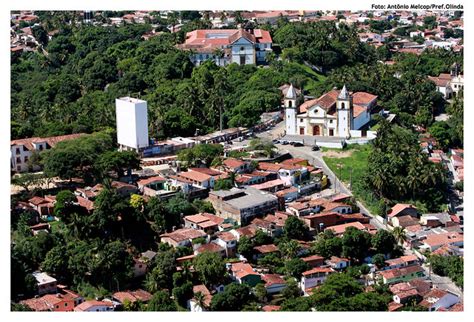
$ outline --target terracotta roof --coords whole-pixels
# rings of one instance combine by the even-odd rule
[[[352,222],[350,223],[349,223],[328,227],[324,230],[333,230],[334,234],[336,235],[343,234],[347,228],[352,227],[354,227],[360,230],[365,230],[365,226],[359,222]]]
[[[432,288],[428,293],[424,295],[424,299],[418,304],[421,306],[427,307],[428,308],[437,302],[442,298],[448,294],[449,293],[445,291],[438,288]]]
[[[292,187],[278,191],[277,193],[276,191],[276,195],[279,197],[283,197],[287,194],[297,192],[298,190],[297,188],[292,186]]]
[[[256,189],[261,190],[262,190],[285,185],[285,181],[284,181],[280,179],[274,179],[276,180],[272,180],[259,184],[252,185],[250,186]]]
[[[264,217],[264,220],[268,221],[276,225],[277,226],[283,227],[285,223],[288,218],[288,214],[281,212],[275,212],[275,214],[273,215],[266,215],[268,216]]]
[[[89,300],[80,304],[74,308],[74,311],[86,311],[91,308],[95,306],[107,306],[112,307],[113,305],[113,303],[108,301],[101,301],[93,300]]]
[[[324,260],[324,257],[317,255],[313,255],[311,256],[300,258],[304,261],[307,262],[319,260],[320,261]]]
[[[151,183],[158,182],[164,182],[167,180],[164,178],[159,176],[156,176],[145,179],[142,179],[138,181],[137,180],[137,184],[143,186]]]
[[[402,305],[404,304],[400,304],[392,301],[388,305],[388,311],[391,312],[396,311],[404,306]]]
[[[337,90],[333,90],[331,91],[326,93],[319,97],[320,98],[310,100],[305,102],[301,105],[299,109],[299,113],[304,113],[308,111],[312,106],[318,105],[322,108],[328,112],[329,112],[331,108],[335,105],[339,91]]]
[[[398,258],[388,260],[384,261],[390,266],[395,265],[399,265],[407,263],[413,261],[418,261],[418,257],[415,255],[405,255],[407,256],[402,256]]]
[[[76,196],[78,203],[80,206],[85,208],[89,211],[95,210],[94,209],[94,202],[90,200],[84,198],[80,196]]]
[[[366,106],[370,104],[372,102],[377,99],[377,96],[366,92],[356,92],[352,94],[353,102],[354,106],[357,105]]]
[[[286,284],[286,282],[280,275],[274,274],[264,274],[262,275],[262,279],[265,283],[265,287],[269,287],[276,284]]]
[[[13,140],[11,142],[11,146],[14,145],[21,145],[25,146],[28,150],[34,150],[33,143],[40,142],[46,142],[50,147],[54,147],[59,142],[67,140],[76,139],[86,134],[82,133],[77,133],[79,134],[74,134],[58,136],[42,138],[40,137],[35,137],[23,139]]]
[[[463,240],[463,234],[455,232],[447,232],[449,233],[436,234],[432,234],[427,236],[423,243],[431,247],[441,246],[442,245],[451,244],[464,241]]]
[[[269,244],[267,245],[255,246],[253,249],[258,252],[262,254],[272,253],[274,252],[278,252],[279,250],[277,246],[273,244]]]
[[[207,218],[211,221],[217,223],[215,224],[221,225],[224,221],[224,219],[215,215],[208,213],[201,213],[201,215]]]
[[[414,208],[412,209],[417,209],[414,205],[408,204],[403,204],[399,203],[392,207],[388,214],[389,217],[393,217],[397,216],[400,212],[405,211],[403,210]]]
[[[180,172],[178,175],[178,177],[183,177],[181,178],[187,179],[192,181],[203,182],[208,180],[212,177],[211,176],[204,173],[193,171],[190,171],[186,172]]]
[[[231,270],[236,277],[240,278],[244,277],[248,275],[259,275],[259,274],[255,272],[250,264],[240,262],[236,262],[231,264]]]
[[[184,219],[185,221],[189,221],[196,224],[204,222],[209,221],[209,218],[206,217],[200,214],[195,214],[197,215],[193,215],[185,216]]]
[[[222,247],[215,243],[211,242],[211,243],[201,245],[196,251],[198,252],[196,253],[210,252],[214,252],[219,253],[225,250]]]
[[[37,196],[34,197],[28,200],[30,203],[36,206],[41,205],[39,204],[47,203],[47,202],[44,198]]]
[[[128,300],[133,303],[139,300],[143,302],[147,302],[152,298],[152,294],[146,291],[139,289],[138,290],[132,291],[117,292],[113,294],[113,297],[123,304],[125,300]]]
[[[317,273],[325,273],[329,274],[330,273],[334,273],[334,271],[332,268],[322,267],[317,267],[310,270],[303,272],[302,275],[305,276],[311,275]]]
[[[403,276],[417,272],[423,272],[423,268],[421,266],[417,265],[413,265],[413,266],[404,267],[400,268],[396,268],[383,271],[380,271],[379,274],[383,276],[383,277],[387,279],[391,279]]]
[[[190,228],[183,228],[181,229],[175,230],[174,232],[162,234],[160,237],[167,237],[177,242],[193,239],[200,237],[204,237],[207,235],[203,231]]]
[[[213,169],[207,168],[188,168],[189,171],[199,172],[202,173],[212,176],[220,176],[224,174],[226,173],[224,173]]]
[[[281,310],[280,309],[280,306],[274,305],[266,305],[262,307],[262,310],[266,312],[277,311]]]
[[[245,236],[249,238],[253,238],[255,236],[256,232],[258,229],[259,228],[254,225],[249,225],[236,229],[235,231],[241,236]]]
[[[216,237],[222,240],[227,242],[230,241],[236,241],[237,239],[232,233],[228,232],[220,232],[216,234]]]
[[[335,256],[331,256],[331,259],[330,257],[329,262],[336,264],[338,263],[345,262],[350,262],[350,260],[346,258],[342,258]]]
[[[367,107],[361,105],[353,104],[353,117],[355,118],[359,116],[361,114],[367,111]]]
[[[201,284],[199,285],[197,285],[193,286],[193,293],[195,294],[199,292],[203,294],[205,297],[204,303],[206,306],[210,306],[212,298],[213,297],[210,292],[205,285]]]

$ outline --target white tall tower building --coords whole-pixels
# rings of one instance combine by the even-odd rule
[[[345,84],[342,89],[337,98],[336,106],[337,114],[337,118],[338,136],[341,137],[346,137],[346,138],[350,136],[350,131],[352,128],[352,124],[353,120],[352,113],[353,108],[352,103],[352,98],[347,90]]]
[[[117,139],[120,150],[134,150],[138,151],[149,146],[148,130],[147,101],[129,97],[124,97],[116,99],[116,113],[117,135]]]
[[[291,83],[284,100],[285,114],[286,134],[294,135],[298,133],[296,133],[297,121],[296,117],[298,112],[297,101],[297,95],[295,89]]]

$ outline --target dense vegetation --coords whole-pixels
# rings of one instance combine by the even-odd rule
[[[434,273],[443,276],[448,276],[458,286],[462,288],[464,279],[463,258],[459,256],[448,256],[434,255],[430,255],[429,260],[431,267]]]

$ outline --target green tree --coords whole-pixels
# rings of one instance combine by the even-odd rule
[[[285,222],[284,228],[285,236],[291,239],[306,240],[309,229],[308,228],[301,220],[294,216],[289,216],[289,217]]]
[[[302,259],[298,258],[292,258],[294,259],[287,260],[285,263],[285,270],[287,275],[293,277],[297,279],[301,278],[302,273],[310,269],[310,268],[309,264],[303,261]]]
[[[148,311],[177,311],[177,307],[175,303],[166,292],[162,291],[157,291],[153,296],[149,302],[147,308]]]
[[[219,254],[210,252],[205,252],[198,255],[194,260],[194,267],[196,271],[199,275],[202,282],[208,286],[216,285],[222,282],[224,278],[226,271],[225,264]]]
[[[371,240],[372,244],[372,247],[378,252],[384,254],[390,254],[394,249],[396,245],[396,241],[395,238],[392,233],[387,230],[381,229],[382,230],[378,230],[376,234],[372,236]]]
[[[214,295],[211,301],[211,311],[241,311],[245,305],[250,303],[253,298],[249,286],[245,284],[240,284],[233,283],[226,285],[223,292]]]

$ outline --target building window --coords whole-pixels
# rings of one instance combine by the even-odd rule
[[[17,163],[21,163],[21,158],[19,157],[17,157],[16,160]]]
[[[16,154],[19,155],[20,153],[20,149],[18,148],[16,148]]]
[[[300,119],[300,123],[303,123],[303,119]]]
[[[288,103],[288,107],[292,107],[292,101],[289,101]]]
[[[344,109],[345,108],[345,104],[343,101],[341,104],[341,109]]]
[[[28,156],[25,156],[24,161],[24,162],[28,162]]]
[[[331,125],[333,122],[333,120],[328,121],[330,122]]]
[[[67,307],[68,305],[68,303],[64,303],[64,306]]]
[[[246,49],[243,47],[244,46],[240,47],[240,51],[244,51]]]
[[[21,171],[21,166],[17,166],[17,171]]]
[[[59,309],[59,305],[56,305],[56,309]]]

